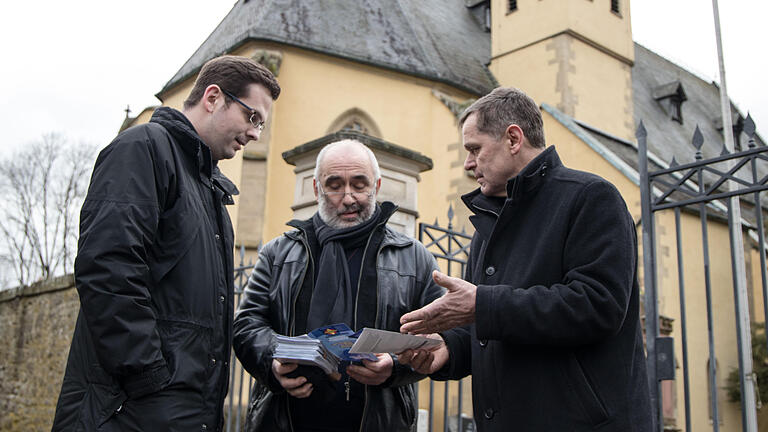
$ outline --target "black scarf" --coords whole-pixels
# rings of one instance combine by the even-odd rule
[[[345,252],[345,248],[364,248],[375,228],[387,220],[390,214],[385,215],[377,203],[373,216],[366,221],[358,225],[346,228],[336,229],[325,224],[317,213],[312,217],[312,222],[321,251],[317,264],[318,271],[307,317],[307,331],[326,325],[340,323],[353,324],[347,321],[351,318],[349,312],[354,310],[355,296],[352,289],[357,286],[356,281],[351,281]]]

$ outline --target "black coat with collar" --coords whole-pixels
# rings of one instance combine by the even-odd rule
[[[532,160],[521,173],[507,183],[507,200],[484,197],[478,189],[462,198],[475,215],[469,217],[476,229],[465,279],[477,285],[476,322],[466,331],[457,330],[444,333],[452,357],[446,370],[453,379],[472,373],[474,414],[479,431],[651,431],[653,426],[639,313],[636,236],[633,221],[620,194],[612,184],[597,176],[564,167],[552,146]]]
[[[75,264],[75,280],[81,305],[53,425],[54,431],[87,430],[121,431],[126,430],[164,431],[219,430],[227,387],[233,313],[233,231],[225,204],[233,204],[234,185],[222,175],[212,161],[210,152],[183,114],[167,107],[156,110],[150,122],[124,131],[99,154],[81,214],[79,246]]]

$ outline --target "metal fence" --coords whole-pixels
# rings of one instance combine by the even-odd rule
[[[430,432],[436,429],[434,412],[442,412],[442,425],[443,431],[454,431],[475,430],[475,426],[472,420],[471,393],[469,398],[465,398],[464,387],[471,387],[469,377],[458,381],[447,381],[437,385],[435,381],[427,380],[429,394],[427,428]],[[442,271],[450,276],[463,277],[469,254],[470,241],[472,237],[463,231],[459,232],[453,229],[452,221],[454,213],[451,205],[447,212],[448,220],[447,227],[440,227],[437,220],[432,224],[420,223],[418,238],[433,255],[436,259]],[[441,405],[435,406],[436,386],[442,386],[443,399]],[[451,388],[455,388],[455,412],[451,413]],[[424,387],[423,383],[420,388]]]
[[[465,403],[466,396],[464,390],[466,384],[465,380],[436,383],[431,380],[422,381],[420,387],[425,388],[428,381],[429,403],[423,404],[421,399],[418,405],[428,407],[428,428],[430,432],[442,426],[443,431],[454,431],[475,430],[471,417],[466,414],[471,412],[471,403]],[[449,207],[447,228],[440,227],[436,220],[434,224],[419,224],[419,238],[436,258],[442,271],[450,275],[459,277],[463,275],[469,252],[469,243],[472,237],[462,232],[454,231],[452,226],[453,210]],[[232,351],[230,362],[230,376],[229,391],[225,405],[225,426],[227,432],[240,431],[244,429],[249,397],[253,384],[253,379],[242,367]],[[242,293],[254,264],[245,262],[245,249],[241,247],[238,267],[235,270],[235,307],[239,305]],[[440,422],[434,415],[435,411],[443,414]],[[438,400],[438,393],[442,393],[442,400]],[[455,405],[455,413],[451,408]]]
[[[743,128],[749,143],[748,148],[738,152],[729,152],[724,145],[719,156],[707,159],[702,156],[703,137],[697,127],[692,140],[691,163],[680,164],[673,158],[667,167],[654,160],[661,168],[650,172],[647,145],[648,135],[642,123],[637,132],[640,172],[645,302],[645,322],[648,369],[654,412],[660,430],[679,430],[676,419],[663,415],[678,406],[669,386],[665,391],[661,382],[675,379],[675,354],[682,353],[683,405],[686,432],[691,432],[695,424],[719,431],[722,424],[722,416],[719,389],[722,385],[718,377],[722,372],[718,367],[715,334],[722,336],[731,324],[715,318],[715,311],[719,312],[718,318],[731,316],[723,308],[727,303],[716,304],[714,299],[730,297],[727,278],[732,275],[733,299],[741,394],[741,430],[752,431],[755,424],[755,380],[752,369],[748,291],[743,276],[746,271],[741,243],[744,238],[753,244],[759,255],[759,267],[753,262],[753,274],[760,273],[765,318],[768,323],[768,291],[766,283],[765,241],[763,229],[763,207],[760,193],[768,188],[768,147],[755,145],[755,125],[749,116]],[[679,297],[679,324],[680,346],[673,338],[661,337],[659,329],[660,316],[659,299],[662,288],[669,290],[666,295]],[[700,358],[691,356],[689,340],[695,334],[694,347],[697,341],[705,342],[708,354],[706,376],[692,374],[691,362],[698,364]],[[693,414],[691,388],[707,389],[709,421]],[[671,257],[666,266],[677,272],[677,280],[670,278],[659,284],[659,248],[677,251],[676,260]],[[706,333],[699,316],[686,315],[687,301],[706,305]],[[655,230],[663,216],[667,232],[673,225],[674,238],[661,239]],[[703,274],[703,286],[685,280],[693,275],[697,279]],[[715,253],[720,254],[721,262],[711,262],[710,257]],[[727,219],[729,240],[725,240],[723,225]],[[730,270],[721,257],[730,253]],[[687,218],[688,225],[681,220],[681,212],[696,218]],[[729,253],[723,243],[730,241]],[[716,275],[712,268],[717,264],[719,271]],[[687,243],[682,242],[684,234],[688,236]],[[701,248],[694,247],[700,238]],[[742,218],[742,207],[748,210]],[[715,227],[721,235],[715,238]],[[751,282],[756,286],[758,277]],[[690,324],[696,318],[695,327]]]

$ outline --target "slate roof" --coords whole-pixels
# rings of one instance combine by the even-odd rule
[[[722,123],[721,117],[719,85],[701,78],[635,42],[635,63],[632,69],[633,97],[634,101],[634,118],[636,126],[642,120],[648,132],[648,148],[668,163],[674,157],[681,164],[694,161],[695,150],[691,144],[696,125],[700,128],[705,141],[702,149],[703,157],[707,159],[721,154],[724,139],[722,132],[718,128]],[[671,93],[678,85],[682,87],[686,100],[682,104],[682,124],[671,119],[662,102],[656,100],[654,96],[659,97],[664,96],[665,88]],[[746,113],[741,113],[732,103],[733,122],[746,117]],[[745,134],[741,133],[738,140],[745,150],[747,146]],[[762,139],[757,135],[756,140],[759,145],[763,145]]]
[[[321,1],[283,0],[238,0],[232,9],[206,40],[157,95],[197,72],[206,61],[234,49],[248,41],[270,41],[303,48],[446,83],[474,94],[482,95],[496,87],[496,83],[486,66],[490,56],[490,37],[461,0],[325,0]]]

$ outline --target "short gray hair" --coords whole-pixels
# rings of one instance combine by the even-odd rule
[[[322,160],[329,149],[341,145],[355,145],[361,147],[367,154],[371,163],[374,176],[373,183],[377,182],[381,177],[380,168],[375,154],[366,146],[358,140],[350,139],[346,139],[334,142],[327,145],[321,149],[317,156],[314,172],[314,179],[317,180],[320,173],[319,170]]]
[[[515,88],[498,87],[488,94],[477,100],[462,113],[459,120],[459,126],[462,127],[467,118],[473,113],[477,113],[476,123],[478,131],[499,139],[503,136],[509,125],[516,124],[520,127],[531,146],[535,148],[545,148],[545,142],[542,117],[539,107],[530,97],[520,90]]]

